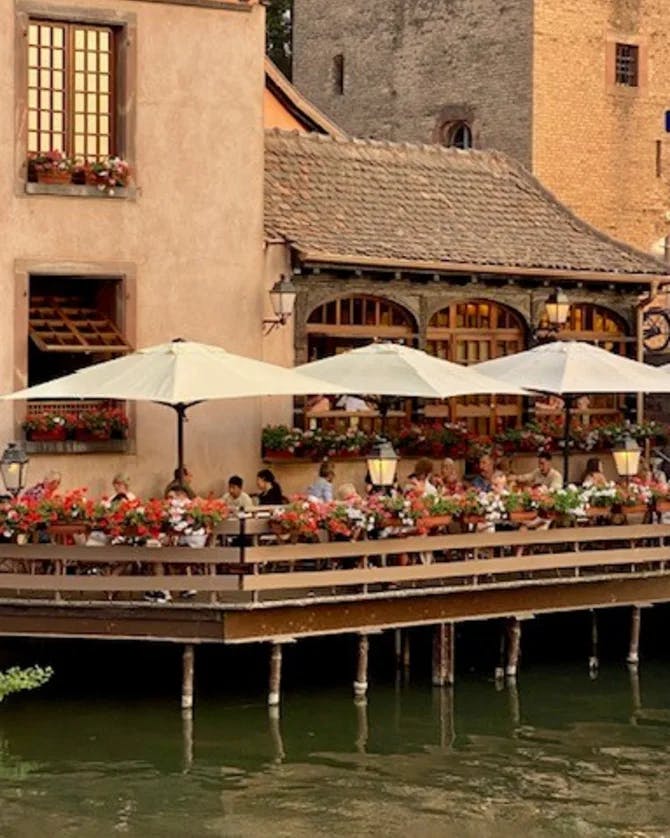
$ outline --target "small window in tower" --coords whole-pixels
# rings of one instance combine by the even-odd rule
[[[632,87],[637,87],[639,83],[639,47],[635,45],[622,43],[617,43],[615,57],[615,80],[617,84]]]
[[[336,54],[333,59],[333,86],[335,94],[340,95],[344,95],[344,84],[345,80],[344,75],[344,54]]]
[[[460,121],[446,125],[443,134],[443,142],[446,146],[466,150],[471,149],[473,145],[472,129],[468,123],[463,121]]]

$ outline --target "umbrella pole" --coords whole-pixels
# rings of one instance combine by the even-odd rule
[[[563,443],[563,481],[564,485],[568,485],[569,479],[569,452],[570,430],[571,410],[573,397],[570,395],[564,395],[565,419]]]
[[[186,410],[186,405],[181,403],[174,406],[177,414],[177,440],[178,462],[177,470],[179,482],[183,481],[184,459],[184,426]]]

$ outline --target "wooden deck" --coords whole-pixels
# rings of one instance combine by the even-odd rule
[[[138,639],[194,643],[207,642],[243,643],[351,632],[364,632],[437,623],[670,601],[670,524],[643,524],[453,535],[413,536],[354,542],[193,549],[132,547],[68,547],[53,545],[0,545],[0,620],[0,634],[8,636]],[[145,603],[143,593],[154,590],[171,590],[174,600],[167,603]],[[194,599],[179,599],[182,591],[195,591]]]

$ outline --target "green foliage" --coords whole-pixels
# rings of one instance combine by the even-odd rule
[[[23,669],[18,667],[12,667],[4,672],[0,672],[0,702],[7,696],[20,691],[34,689],[47,683],[53,675],[53,671],[51,667],[46,667],[35,666]]]
[[[293,0],[270,0],[266,12],[266,52],[271,59],[287,77],[291,78],[292,32],[292,10]]]

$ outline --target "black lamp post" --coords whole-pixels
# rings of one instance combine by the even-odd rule
[[[0,471],[6,491],[13,497],[16,498],[25,487],[27,471],[29,460],[24,448],[20,444],[13,442],[9,442],[0,459]]]
[[[539,324],[533,333],[533,341],[536,345],[544,341],[556,339],[560,331],[567,321],[570,313],[570,304],[568,296],[559,288],[555,288],[546,300],[543,315]]]

